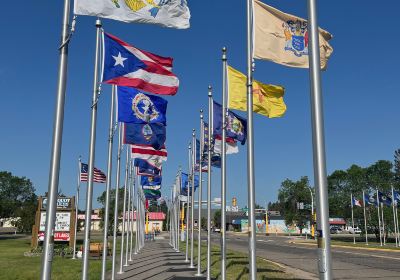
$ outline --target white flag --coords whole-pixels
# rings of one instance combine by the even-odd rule
[[[234,154],[239,152],[239,151],[236,140],[235,142],[228,142],[227,140],[226,145],[226,154]],[[215,139],[214,148],[214,152],[218,154],[221,154],[222,152],[222,140],[218,139]]]
[[[293,67],[306,68],[310,67],[308,58],[309,54],[308,48],[309,38],[307,21],[299,17],[284,13],[257,0],[254,0],[254,20],[253,29],[254,35],[254,58],[267,60],[284,65]],[[328,41],[333,37],[330,33],[320,28],[319,29],[320,59],[321,69],[326,69],[327,62],[333,51]]]
[[[190,12],[186,0],[75,0],[74,13],[78,15],[86,15],[112,19],[127,22],[131,22],[151,24],[157,24],[166,27],[181,29],[185,29],[190,27]]]

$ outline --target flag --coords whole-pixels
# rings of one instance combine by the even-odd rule
[[[98,169],[94,167],[93,174],[93,182],[100,183],[106,183],[106,177],[105,173]],[[82,163],[81,162],[80,171],[80,181],[83,182],[87,182],[88,180],[88,164]]]
[[[362,207],[362,202],[361,201],[357,199],[353,196],[352,199],[352,206],[355,206]]]
[[[161,185],[162,179],[162,177],[160,176],[141,176],[141,185],[144,186],[152,186]]]
[[[147,160],[152,161],[162,162],[163,161],[167,161],[167,151],[164,145],[159,151],[155,149],[149,145],[131,145],[131,157],[134,158],[138,158]]]
[[[395,206],[396,205],[398,205],[400,201],[400,193],[396,191],[393,191],[394,197]]]
[[[307,21],[301,18],[288,14],[282,12],[265,4],[258,0],[254,0],[253,32],[254,36],[254,58],[259,59],[263,59],[287,66],[294,67],[305,68],[309,68],[309,34]],[[333,37],[330,33],[320,28],[319,31],[320,55],[320,61],[321,69],[326,69],[328,60],[332,53],[333,49],[328,42]]]
[[[142,188],[143,190],[147,189],[148,190],[159,190],[161,189],[161,185],[143,185]]]
[[[144,193],[146,199],[149,200],[156,200],[160,198],[161,196],[161,191],[159,190],[143,189],[143,193]]]
[[[104,45],[103,82],[109,84],[132,87],[152,94],[171,95],[176,95],[179,85],[179,79],[171,72],[172,66],[172,58],[162,57],[139,49],[129,45],[118,38],[110,34],[104,33]]]
[[[137,175],[154,176],[161,176],[162,172],[162,164],[159,162],[151,162],[147,160],[136,158],[134,161],[134,166],[137,167]]]
[[[203,157],[203,161],[208,163],[208,156],[209,150],[208,146],[209,132],[209,127],[208,123],[204,122],[204,140]],[[212,155],[211,156],[211,166],[218,167],[216,168],[221,168],[221,158],[219,152],[218,154],[214,152],[214,144],[212,140],[211,146],[212,144],[211,151]]]
[[[124,123],[124,144],[149,145],[155,149],[160,150],[164,146],[166,139],[166,128],[163,124],[157,123],[144,123],[140,124],[132,123]]]
[[[102,0],[75,0],[74,10],[74,14],[102,17],[130,23],[136,23],[155,24],[167,27],[181,29],[185,29],[190,27],[190,12],[186,0]]]
[[[160,97],[146,94],[142,93],[135,88],[123,87],[118,87],[118,121],[126,123],[160,123],[166,126],[166,114],[168,101]]]
[[[207,161],[204,160],[204,150],[201,152],[203,152],[203,155],[200,155],[200,142],[197,138],[196,141],[196,156],[195,171],[198,172],[199,172],[200,168],[200,161],[201,163],[201,171],[203,172],[207,172],[208,170]],[[203,148],[204,149],[204,145]]]
[[[246,142],[247,134],[247,120],[241,117],[229,110],[228,109],[227,119],[226,136],[240,141],[243,146]],[[218,104],[217,102],[213,101],[213,131],[214,137],[217,135],[222,135],[222,129],[223,125],[222,120],[222,105]]]
[[[191,187],[188,186],[191,185],[192,175],[190,176],[188,176],[188,174],[181,172],[181,194],[186,194],[187,196],[187,191],[189,187],[191,192]],[[197,175],[195,175],[194,180],[194,184],[195,186],[194,190],[195,192],[199,185],[199,176]]]
[[[286,111],[286,105],[283,100],[284,90],[283,86],[269,85],[257,81],[253,81],[253,111],[270,118],[278,117],[282,117]],[[232,67],[228,66],[228,108],[244,111],[247,111],[247,77],[243,74]]]
[[[230,138],[226,138],[226,154],[234,154],[239,152],[238,145],[237,147],[237,143],[234,139]],[[222,137],[219,135],[218,134],[215,138],[214,143],[214,152],[218,154],[221,154],[222,152]]]
[[[367,205],[373,205],[378,206],[378,204],[374,194],[373,195],[365,194],[364,193],[364,198],[366,206]]]
[[[390,197],[383,193],[379,191],[378,190],[378,194],[379,202],[384,204],[388,206],[391,206],[392,200]]]

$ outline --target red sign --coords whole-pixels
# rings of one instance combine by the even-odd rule
[[[67,232],[55,232],[54,237],[54,241],[69,241],[70,239],[70,234]],[[39,232],[38,236],[38,240],[40,241],[44,241],[44,232]]]

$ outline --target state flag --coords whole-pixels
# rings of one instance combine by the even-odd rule
[[[379,202],[388,206],[391,206],[392,202],[392,199],[387,195],[379,191],[378,190],[378,194]]]
[[[166,126],[166,114],[168,101],[161,97],[152,95],[145,94],[134,88],[124,87],[120,86],[117,90],[118,94],[118,121],[126,123],[160,123]]]
[[[300,17],[284,13],[258,0],[254,0],[253,32],[254,36],[254,58],[267,60],[290,67],[309,68],[309,39],[308,22]],[[329,43],[332,38],[331,34],[325,30],[319,28],[320,58],[321,69],[326,69],[328,60],[334,50]]]
[[[134,166],[137,167],[137,175],[154,176],[161,176],[162,174],[162,163],[157,161],[152,161],[152,162],[147,160],[136,158],[134,161]]]
[[[162,181],[162,177],[160,176],[141,176],[141,185],[144,186],[152,186],[161,185]]]
[[[149,145],[131,145],[131,158],[135,159],[136,158],[144,159],[144,160],[161,162],[163,161],[167,161],[167,156],[168,154],[165,146],[158,150],[155,149]]]
[[[179,82],[177,77],[171,72],[173,59],[156,55],[146,51],[141,50],[130,45],[110,34],[104,32],[104,55],[103,74],[102,83],[131,87],[153,94],[168,95],[174,95],[178,92]]]
[[[352,197],[352,205],[355,206],[362,207],[362,202],[354,197]]]
[[[165,27],[181,29],[185,29],[190,27],[190,11],[185,0],[74,0],[74,14],[79,15],[85,15],[106,18],[131,23],[157,24]]]
[[[366,206],[367,205],[371,205],[378,206],[378,203],[376,199],[374,193],[373,195],[365,194],[364,193],[364,198]]]
[[[156,200],[160,198],[161,196],[161,191],[159,190],[143,189],[143,191],[144,195],[147,200]]]
[[[153,147],[154,149],[159,150],[164,146],[166,139],[166,128],[163,124],[157,123],[144,123],[140,124],[132,123],[124,123],[124,139],[123,143],[125,144],[148,145]]]
[[[270,118],[281,117],[286,113],[286,105],[283,100],[284,90],[282,86],[264,84],[255,80],[253,82],[253,110],[254,112]],[[247,111],[247,77],[242,73],[230,66],[228,66],[228,108],[244,111]]]

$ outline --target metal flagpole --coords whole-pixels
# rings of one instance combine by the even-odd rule
[[[195,129],[193,129],[192,132],[192,147],[193,147],[191,155],[192,155],[192,159],[191,172],[192,176],[191,179],[192,183],[191,185],[191,189],[187,190],[191,192],[191,224],[191,241],[190,260],[190,264],[189,268],[195,268],[194,263],[194,211],[194,199],[195,179],[195,174],[196,150],[196,146]]]
[[[399,227],[398,212],[398,208],[397,197],[395,200],[396,205],[395,206],[395,210],[396,222],[397,232],[398,246],[400,246],[399,231]]]
[[[76,241],[77,237],[78,219],[79,201],[80,182],[81,182],[80,178],[81,170],[81,158],[79,155],[78,164],[78,175],[77,188],[77,192],[75,202],[75,223],[74,236],[73,255],[72,259],[76,259]]]
[[[112,268],[111,279],[114,280],[115,278],[116,265],[117,243],[118,221],[118,216],[119,194],[120,177],[121,163],[122,141],[122,125],[123,124],[119,123],[118,128],[118,139],[117,160],[116,182],[115,194],[114,215],[113,236],[112,257]]]
[[[211,280],[211,163],[212,149],[211,145],[212,129],[212,87],[208,85],[208,136],[207,167],[207,224],[207,280]]]
[[[101,279],[105,280],[106,278],[108,247],[108,239],[109,217],[110,191],[111,187],[112,165],[113,140],[114,134],[114,114],[115,114],[114,110],[115,96],[116,92],[115,90],[116,86],[113,85],[112,88],[110,110],[110,121],[109,125],[108,148],[108,156],[107,171],[106,194],[105,208],[104,221],[103,246],[102,266]]]
[[[198,251],[197,262],[198,260],[197,269],[197,274],[194,275],[197,276],[202,276],[201,269],[201,221],[202,199],[202,165],[203,155],[204,139],[204,135],[203,114],[203,110],[200,110],[200,143],[199,152],[200,158],[198,159],[199,163],[199,180],[198,201]]]
[[[253,127],[253,72],[252,74],[253,66],[252,64],[253,60],[252,28],[253,29],[252,23],[253,13],[253,0],[248,0],[247,3],[247,72],[247,117],[248,121],[247,136],[247,157],[248,189],[248,201],[249,207],[248,211],[249,233],[249,280],[257,280],[256,255],[256,235],[255,212],[255,185],[254,162],[254,150]]]
[[[56,210],[58,191],[59,176],[61,152],[64,113],[65,97],[67,77],[68,50],[69,34],[70,0],[64,0],[64,5],[62,29],[60,53],[58,75],[57,95],[56,104],[55,116],[53,128],[53,134],[51,155],[49,179],[48,192],[48,204],[46,214],[46,225],[43,246],[43,254],[41,266],[41,279],[46,280],[51,278],[51,270],[53,258],[54,240],[54,227],[56,216]]]
[[[128,177],[129,164],[130,160],[129,155],[129,147],[130,146],[126,145],[126,158],[125,169],[124,190],[123,202],[122,221],[122,229],[121,238],[120,259],[120,266],[119,271],[116,273],[119,274],[125,273],[123,271],[123,265],[124,243],[125,232],[126,212],[127,189]]]
[[[365,234],[366,245],[368,245],[368,237],[367,222],[366,217],[365,198],[365,194],[363,189],[363,208],[364,218]]]
[[[385,227],[384,216],[384,210],[383,206],[384,208],[382,201],[380,204],[381,208],[381,212],[382,218],[381,223],[382,221],[382,226],[383,240],[383,244],[386,245]]]
[[[173,201],[172,196],[172,187],[171,189],[171,202],[168,207],[168,212],[169,216],[167,221],[168,221],[169,232],[170,238],[170,243],[168,243],[172,246],[173,244],[172,237],[173,239],[172,230],[171,218],[172,214],[172,205]]]
[[[176,196],[177,203],[177,207],[176,224],[176,232],[177,248],[177,252],[180,252],[180,248],[179,231],[179,227],[180,209],[180,205],[181,203],[179,198],[180,192],[180,185],[179,183],[181,179],[180,172],[181,172],[179,168],[178,175],[178,180],[176,186],[176,190],[177,198]]]
[[[226,100],[227,96],[226,79],[227,61],[226,50],[225,46],[222,50],[223,73],[222,96],[222,119],[223,125],[222,129],[221,152],[221,207],[221,279],[224,280],[226,279],[226,136],[227,114],[227,107]]]
[[[91,119],[90,140],[89,155],[88,166],[88,176],[87,187],[86,204],[85,219],[84,242],[83,257],[82,280],[88,279],[89,267],[89,260],[90,238],[91,216],[92,209],[93,189],[94,168],[95,154],[96,133],[97,113],[97,106],[99,94],[98,77],[99,64],[100,60],[100,46],[101,26],[101,22],[98,18],[96,21],[96,27],[97,31],[96,38],[96,50],[94,68],[93,96],[92,97],[92,110]]]
[[[311,51],[309,57],[311,92],[311,106],[312,110],[311,115],[313,136],[314,180],[316,184],[317,225],[318,251],[318,261],[319,275],[320,279],[332,279],[332,267],[330,241],[329,218],[329,211],[325,152],[325,143],[322,97],[320,73],[319,33],[318,28],[316,0],[308,0],[308,22],[310,37],[309,51]]]
[[[395,204],[394,192],[393,185],[391,189],[392,193],[392,202],[393,218],[395,234],[395,242],[397,248],[398,245],[397,233],[396,218],[395,211],[395,207],[394,203]]]
[[[136,175],[134,173],[134,167],[132,163],[131,166],[130,172],[132,175],[130,176],[133,176],[133,180],[131,182],[131,191],[132,195],[130,203],[131,203],[130,225],[130,232],[131,230],[130,239],[130,248],[129,261],[132,262],[133,246],[133,226],[134,208],[135,190],[136,179]]]
[[[353,244],[356,244],[355,240],[355,236],[354,221],[353,205],[353,196],[351,192],[351,213],[352,221],[353,237]]]
[[[130,216],[131,210],[130,210],[131,190],[131,186],[132,176],[131,169],[131,165],[129,165],[128,178],[127,188],[128,192],[127,205],[127,214],[126,229],[126,237],[125,256],[125,262],[124,267],[128,266],[129,249],[130,247],[129,243],[130,237],[130,225],[131,227],[130,220]]]
[[[380,206],[378,193],[378,189],[376,189],[376,195],[377,201],[377,205],[376,205],[378,209],[378,222],[379,230],[380,242],[380,246],[383,246],[382,239],[381,223],[380,210]]]
[[[187,190],[187,199],[186,218],[186,243],[185,258],[185,262],[188,263],[189,263],[188,255],[189,249],[189,223],[190,197],[190,190],[189,192],[190,186],[190,180],[191,160],[191,146],[189,143],[188,152],[188,171]]]

